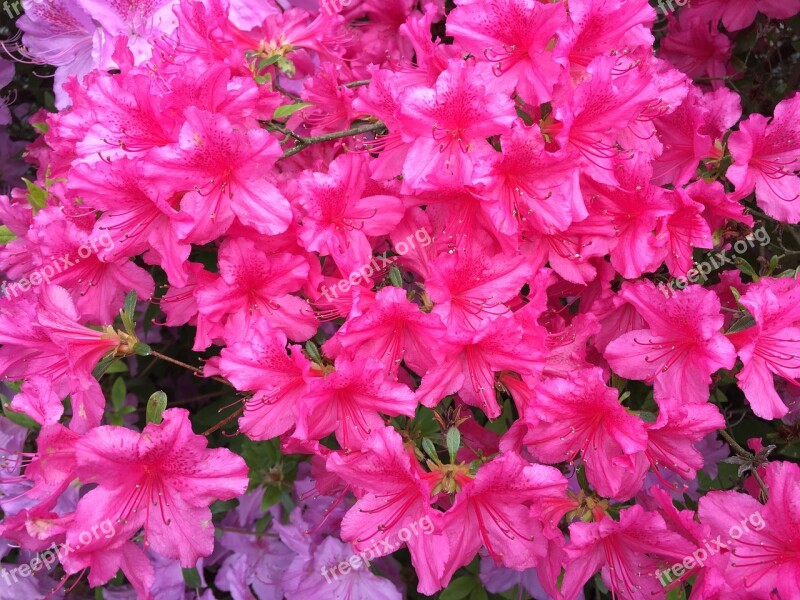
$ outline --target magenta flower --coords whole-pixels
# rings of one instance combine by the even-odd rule
[[[755,414],[764,419],[773,419],[785,416],[789,412],[786,404],[776,391],[774,380],[775,374],[796,385],[800,378],[800,289],[792,279],[765,279],[748,287],[747,291],[741,298],[741,303],[751,312],[756,325],[729,336],[745,367],[737,374],[737,380]]]
[[[186,120],[177,143],[151,150],[145,165],[145,174],[163,195],[185,192],[180,207],[185,216],[179,229],[181,238],[194,243],[203,243],[213,240],[231,226],[235,218],[263,234],[274,235],[286,231],[292,219],[290,204],[265,175],[281,154],[279,143],[265,131],[253,128],[243,133],[235,129],[226,117],[190,107],[185,110]]]
[[[643,454],[647,446],[647,434],[644,422],[637,416],[629,413],[619,402],[617,390],[606,386],[601,372],[596,369],[582,369],[567,379],[548,379],[537,389],[525,412],[523,426],[527,432],[522,442],[534,458],[548,464],[557,464],[564,461],[572,462],[580,456],[585,467],[588,481],[602,496],[623,500],[631,497],[641,488],[643,476],[649,466]]]
[[[77,505],[75,520],[79,531],[108,518],[129,536],[144,527],[145,544],[163,556],[179,559],[183,567],[193,567],[199,558],[210,554],[213,548],[214,534],[209,506],[214,501],[231,499],[243,493],[247,486],[247,467],[242,459],[227,449],[208,449],[206,439],[192,432],[186,409],[169,409],[164,412],[162,424],[148,424],[141,434],[117,426],[101,426],[87,433],[76,445],[77,474],[85,483],[97,483],[98,487],[86,494]]]
[[[482,2],[478,0],[459,0],[457,8],[448,15],[447,26],[448,34],[455,37],[456,43],[477,57],[485,59],[493,64],[494,72],[516,90],[528,102],[539,104],[549,101],[554,87],[567,61],[556,57],[553,51],[553,40],[559,38],[567,28],[567,13],[562,4],[545,4],[529,0],[494,0],[490,2]]]
[[[427,517],[434,526],[431,533],[423,533],[409,537],[407,544],[419,578],[419,592],[429,595],[440,589],[444,566],[448,553],[447,537],[437,530],[434,512],[430,507],[433,478],[424,472],[412,450],[405,448],[399,434],[391,428],[384,427],[375,430],[361,448],[361,452],[348,455],[338,453],[330,454],[325,468],[338,475],[357,490],[358,501],[347,513],[342,522],[342,539],[351,542],[357,551],[372,550],[377,557],[400,548],[397,544],[399,531],[411,523],[417,523]],[[388,549],[382,540],[390,542]]]
[[[754,114],[740,124],[738,131],[732,133],[728,142],[733,162],[726,174],[736,186],[736,196],[741,199],[755,190],[757,203],[772,217],[790,223],[800,223],[800,176],[796,173],[800,167],[800,127],[798,123],[800,116],[800,93],[778,104],[771,122],[763,115]]]
[[[383,428],[384,422],[381,413],[392,416],[405,415],[413,418],[418,404],[413,392],[404,384],[390,380],[382,363],[374,358],[357,357],[352,360],[340,355],[335,361],[335,370],[320,377],[308,377],[308,388],[300,408],[297,427],[294,437],[306,440],[319,440],[331,433],[335,433],[337,442],[346,450],[359,450],[372,432]]]
[[[665,397],[679,398],[686,402],[701,403],[708,399],[708,388],[713,373],[722,368],[731,369],[735,361],[735,348],[720,331],[723,322],[719,300],[714,293],[694,285],[667,298],[650,283],[643,282],[620,293],[636,308],[650,328],[631,331],[611,342],[604,354],[614,371],[625,377],[655,383],[656,398]]]
[[[735,589],[740,589],[754,598],[767,597],[776,589],[781,598],[793,598],[800,595],[800,541],[797,537],[800,515],[797,504],[798,490],[800,483],[800,468],[795,464],[788,462],[774,462],[767,467],[765,481],[769,491],[769,499],[764,506],[751,496],[733,491],[713,491],[701,498],[698,513],[701,522],[711,528],[711,537],[723,538],[727,559],[724,565],[724,579]],[[738,528],[737,533],[731,533],[734,527]],[[732,535],[738,539],[731,540]]]
[[[234,343],[223,349],[220,357],[219,368],[222,375],[242,391],[255,391],[255,395],[246,401],[244,414],[239,421],[241,431],[253,440],[268,440],[285,433],[294,427],[299,406],[306,393],[306,382],[311,364],[304,356],[300,346],[290,345],[291,354],[287,354],[287,338],[282,332],[271,330],[267,318],[255,319],[250,339]]]

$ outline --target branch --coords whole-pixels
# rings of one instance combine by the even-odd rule
[[[284,154],[283,158],[289,157],[297,153],[314,144],[343,138],[376,131],[387,128],[381,121],[373,124],[354,127],[345,131],[336,132],[307,138],[300,138],[298,145],[287,150]]]
[[[221,429],[236,418],[243,414],[246,407],[242,406],[233,413],[218,423],[202,433],[203,436],[208,436],[220,429]]]
[[[766,461],[760,456],[750,452],[737,443],[733,437],[728,432],[723,429],[718,432],[729,444],[736,453],[747,462],[751,464],[747,469],[752,473],[760,488],[765,501],[769,498],[769,494],[766,484],[760,476],[757,471],[760,462],[762,464]],[[740,467],[740,477],[742,475]]]
[[[155,351],[151,351],[150,355],[165,361],[182,367],[193,372],[199,377],[206,378],[201,368],[195,367],[188,364],[172,358]],[[225,384],[229,386],[234,387],[229,381],[217,376],[209,378]]]
[[[371,83],[371,80],[357,80],[359,81],[355,81],[345,84],[341,87],[349,88],[353,88],[368,85]]]

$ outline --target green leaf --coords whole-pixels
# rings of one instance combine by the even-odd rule
[[[451,464],[456,463],[456,456],[461,444],[461,434],[457,427],[450,427],[447,432],[446,441]]]
[[[305,351],[312,361],[318,364],[322,364],[323,361],[318,348],[313,341],[310,340],[305,343]]]
[[[281,71],[290,78],[294,77],[296,72],[296,68],[292,60],[284,56],[281,56],[276,64]]]
[[[727,333],[736,333],[750,328],[756,325],[755,319],[752,314],[749,313],[744,316],[733,323]]]
[[[118,411],[123,407],[126,398],[127,390],[125,380],[121,377],[117,377],[112,386],[111,393],[112,406]]]
[[[211,504],[210,509],[213,516],[224,514],[236,508],[239,504],[238,500],[234,499],[225,501],[221,501],[217,500]]]
[[[27,198],[32,207],[37,211],[45,207],[48,194],[46,190],[38,186],[26,178],[21,178],[25,183],[28,190]]]
[[[123,323],[124,328],[127,333],[133,335],[134,331],[135,325],[128,313],[124,311],[120,311],[120,317]]]
[[[202,587],[202,581],[199,573],[196,567],[191,568],[182,568],[183,578],[185,583],[187,587],[194,589],[198,589]]]
[[[125,373],[129,371],[127,364],[123,360],[119,360],[115,359],[109,366],[104,373],[110,374]]]
[[[141,342],[137,342],[133,347],[133,350],[136,355],[143,356],[149,356],[152,354],[152,350],[150,346]]]
[[[428,456],[434,461],[438,463],[439,462],[439,458],[435,448],[432,442],[429,438],[423,438],[421,444],[423,449]]]
[[[161,424],[163,419],[162,415],[167,405],[167,395],[162,391],[158,391],[151,395],[148,401],[146,411],[146,419],[148,423]]]
[[[17,236],[8,229],[5,225],[0,225],[0,244],[4,245],[17,238]]]
[[[312,104],[302,102],[289,105],[282,106],[277,108],[274,113],[272,118],[275,119],[281,118],[288,117],[301,110],[307,107],[312,106]]]
[[[281,489],[276,486],[269,486],[265,491],[264,495],[262,499],[261,508],[263,512],[267,510],[278,503],[281,499]]]
[[[754,281],[758,281],[759,277],[758,273],[755,270],[744,258],[738,257],[734,259],[734,262],[740,271],[751,277]]]
[[[478,587],[474,589],[470,595],[470,600],[488,600],[488,595],[486,591],[483,587]]]
[[[686,593],[684,588],[681,584],[680,586],[674,588],[667,593],[666,598],[668,600],[686,600]]]
[[[110,355],[105,357],[96,365],[92,371],[92,374],[95,379],[101,379],[103,375],[107,372],[112,365],[120,359],[111,355]]]
[[[479,587],[478,582],[474,576],[465,576],[452,580],[447,588],[440,593],[439,600],[459,600],[466,597],[477,587]]]
[[[124,306],[124,311],[133,322],[135,316],[135,312],[137,300],[137,295],[136,290],[132,291],[126,296]]]
[[[268,58],[263,58],[258,61],[256,65],[258,70],[260,71],[271,65],[276,63],[282,58],[280,54],[275,55]]]
[[[48,133],[49,129],[49,125],[48,124],[43,122],[38,122],[40,123],[31,123],[31,126],[40,133],[44,134]]]
[[[389,277],[392,285],[399,288],[403,288],[403,280],[402,275],[400,271],[396,266],[392,266],[389,272]]]

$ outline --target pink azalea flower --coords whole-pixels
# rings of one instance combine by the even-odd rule
[[[569,65],[586,68],[595,57],[631,51],[640,46],[650,47],[653,43],[653,37],[650,30],[656,16],[653,8],[644,0],[581,0],[570,4],[569,11],[572,29],[563,46],[568,50]]]
[[[721,21],[728,31],[733,32],[748,28],[754,21],[759,11],[774,19],[787,19],[800,12],[800,1],[796,0],[692,0],[691,7],[689,14],[715,24]]]
[[[711,249],[714,245],[712,237],[712,232],[702,214],[705,208],[703,204],[696,202],[683,190],[679,188],[673,193],[667,194],[667,198],[673,202],[674,211],[665,219],[663,232],[668,238],[668,250],[665,261],[672,276],[685,275],[694,267],[693,252],[695,248]]]
[[[222,350],[219,366],[221,374],[241,391],[256,391],[255,395],[245,402],[245,413],[238,421],[242,433],[255,440],[268,440],[285,433],[295,426],[297,409],[306,392],[306,380],[311,364],[305,357],[300,346],[292,345],[288,346],[285,334],[276,330],[271,330],[267,320],[263,317],[254,321],[247,340],[231,344]]]
[[[502,139],[503,153],[496,156],[491,164],[489,172],[477,180],[487,187],[480,195],[486,202],[482,205],[500,234],[513,235],[521,229],[526,232],[529,228],[538,233],[553,233],[563,231],[573,222],[586,218],[587,214],[578,180],[580,170],[575,163],[576,156],[568,151],[552,153],[545,150],[545,142],[538,126],[525,127],[518,123]]]
[[[698,18],[692,18],[690,12],[683,16],[679,15],[671,24],[670,28],[662,43],[660,56],[671,63],[688,76],[694,79],[705,77],[712,79],[710,83],[713,89],[724,87],[724,79],[729,73],[728,65],[732,52],[732,44],[728,37],[711,24]]]
[[[438,358],[438,364],[425,373],[417,392],[418,401],[427,407],[435,407],[445,396],[456,393],[467,404],[480,408],[491,419],[497,418],[502,412],[497,400],[495,377],[502,371],[509,371],[535,380],[542,371],[544,349],[527,335],[523,327],[509,314],[491,321],[483,321],[477,330],[455,329],[443,341],[443,347]]]
[[[70,110],[49,117],[52,131],[48,131],[48,142],[62,151],[68,150],[83,162],[89,163],[126,156],[138,156],[150,149],[176,142],[182,121],[165,117],[163,103],[158,85],[148,77],[130,75],[125,77],[96,71],[86,76],[83,85],[67,85],[73,104]]]
[[[423,311],[407,299],[405,290],[390,286],[380,290],[364,313],[349,319],[323,348],[328,356],[336,358],[343,349],[355,356],[365,356],[376,358],[382,362],[387,372],[396,375],[402,361],[417,374],[423,373],[436,364],[438,339],[444,336],[446,329],[438,316]]]
[[[546,499],[565,496],[567,481],[557,469],[540,465],[530,464],[514,453],[503,453],[481,467],[473,480],[463,475],[458,482],[461,487],[452,506],[444,516],[442,524],[449,539],[450,551],[442,583],[447,584],[457,569],[471,562],[483,545],[497,563],[516,570],[523,570],[534,566],[547,555],[547,545],[541,523],[531,508]]]
[[[388,234],[403,216],[404,210],[403,204],[399,198],[378,191],[376,185],[367,178],[366,160],[362,156],[354,154],[345,154],[332,162],[327,174],[313,172],[301,177],[297,184],[297,200],[304,212],[298,230],[298,240],[306,250],[325,256],[330,255],[345,277],[369,265],[372,260],[372,249],[368,236],[379,236]]]
[[[704,458],[695,446],[709,434],[725,427],[725,421],[717,407],[710,403],[700,404],[684,404],[674,398],[662,398],[659,402],[659,410],[657,420],[653,423],[644,423],[647,434],[647,456],[656,473],[660,466],[676,473],[686,480],[695,479],[697,470],[703,468]]]
[[[743,589],[751,598],[768,598],[777,590],[780,598],[791,598],[800,597],[800,541],[797,537],[800,515],[797,504],[798,492],[800,488],[800,468],[795,464],[788,462],[775,462],[768,465],[765,482],[769,490],[769,499],[764,506],[749,495],[731,491],[722,492],[712,491],[700,499],[698,514],[701,522],[711,528],[711,537],[718,535],[723,541],[728,559],[724,569],[725,578],[733,587]]]
[[[430,266],[430,274],[425,281],[426,290],[435,304],[433,313],[441,317],[443,322],[460,330],[478,327],[483,320],[498,318],[509,310],[506,304],[518,295],[521,289],[532,275],[532,269],[523,256],[510,253],[491,253],[476,243],[471,247],[465,247],[452,253],[441,253]]]
[[[603,582],[612,593],[621,598],[643,600],[661,596],[664,588],[656,576],[657,569],[665,563],[671,564],[682,561],[685,556],[690,556],[695,547],[682,536],[670,530],[658,513],[644,511],[641,506],[636,505],[621,510],[618,522],[601,513],[593,523],[574,523],[570,525],[570,543],[566,550],[569,560],[569,567],[565,574],[561,591],[564,598],[574,598],[593,575],[600,569]]]
[[[583,193],[587,196],[590,216],[572,229],[578,233],[584,233],[594,246],[609,247],[612,266],[626,278],[636,278],[647,272],[655,271],[666,257],[665,240],[655,234],[662,219],[674,211],[665,189],[649,184],[650,165],[637,158],[617,162],[616,174],[620,185],[607,186],[587,182]]]
[[[456,43],[476,57],[483,58],[493,63],[495,73],[516,89],[520,96],[530,103],[539,104],[549,101],[554,87],[567,61],[562,58],[556,58],[553,51],[554,42],[567,27],[567,13],[562,4],[545,4],[529,0],[494,0],[488,3],[477,0],[459,0],[457,8],[448,15],[447,24],[448,35],[454,36]]]
[[[113,40],[118,36],[128,36],[127,46],[133,53],[138,63],[149,57],[152,50],[152,39],[159,35],[170,33],[177,23],[172,9],[178,0],[135,0],[125,3],[108,3],[101,0],[77,0],[77,2],[103,30],[106,41],[106,52],[110,55],[113,50]]]
[[[115,240],[106,232],[94,236],[91,227],[85,229],[81,220],[65,218],[63,213],[54,208],[48,208],[38,212],[27,238],[37,240],[39,248],[38,266],[43,273],[48,267],[56,273],[50,277],[50,282],[70,291],[76,306],[82,318],[107,325],[112,323],[123,304],[125,296],[133,289],[140,299],[148,299],[152,297],[155,285],[152,276],[125,256],[116,256],[111,252]]]
[[[737,380],[755,414],[764,419],[776,419],[788,414],[788,408],[775,389],[774,374],[782,377],[795,385],[800,385],[800,287],[793,278],[777,279],[764,279],[750,286],[739,301],[751,312],[756,325],[729,336],[735,347],[745,367],[737,375]]]
[[[740,203],[734,200],[731,194],[726,194],[723,185],[719,181],[709,182],[701,179],[687,186],[683,191],[693,201],[703,205],[702,216],[708,224],[710,231],[714,232],[721,228],[729,220],[740,222],[750,227],[754,225],[752,216],[743,214],[746,208]]]
[[[80,165],[71,172],[69,178],[71,192],[78,196],[86,205],[104,212],[95,225],[98,237],[110,234],[119,247],[114,249],[113,255],[128,257],[147,252],[145,259],[163,267],[173,285],[185,286],[187,282],[185,267],[191,249],[190,245],[179,240],[176,226],[176,219],[179,213],[173,205],[163,199],[142,180],[140,165],[128,159],[119,159],[111,163],[97,162],[92,169],[86,165]]]
[[[27,492],[26,496],[40,500],[45,506],[50,502],[54,503],[71,482],[75,479],[77,466],[76,459],[76,443],[82,437],[57,423],[45,425],[41,430],[37,438],[37,453],[26,468],[25,477],[34,482],[34,486]]]
[[[282,154],[278,141],[262,129],[250,129],[243,133],[234,129],[226,117],[190,107],[185,110],[186,121],[181,129],[179,142],[151,150],[145,163],[145,174],[163,195],[185,192],[181,204],[181,210],[187,218],[180,225],[181,238],[194,243],[205,243],[214,239],[229,229],[235,217],[262,234],[273,235],[286,231],[292,219],[290,204],[265,175]]]
[[[794,224],[800,222],[800,178],[797,174],[800,164],[800,93],[778,104],[771,122],[764,115],[754,114],[740,124],[738,131],[732,133],[728,141],[733,163],[725,174],[736,187],[736,198],[743,198],[755,190],[757,203],[767,214],[781,221]]]
[[[85,569],[89,570],[87,579],[90,586],[94,587],[101,586],[109,582],[121,569],[133,587],[139,598],[145,600],[155,600],[150,591],[154,581],[154,568],[142,549],[134,543],[124,539],[115,541],[116,543],[106,544],[99,548],[79,548],[79,534],[76,530],[68,541],[70,548],[78,548],[64,557],[63,564],[65,571],[69,574],[82,573]]]
[[[602,496],[623,500],[631,497],[641,488],[643,477],[649,466],[642,453],[647,448],[647,435],[644,423],[640,418],[628,412],[619,402],[617,390],[605,385],[602,373],[599,369],[581,369],[567,379],[548,379],[538,387],[525,412],[524,421],[527,431],[522,441],[533,457],[547,464],[556,464],[566,461],[571,462],[580,456],[585,466],[588,481]]]
[[[566,81],[558,85],[555,92],[553,116],[563,124],[563,130],[556,135],[559,140],[563,139],[563,144],[575,149],[582,157],[583,172],[598,181],[612,185],[617,183],[614,172],[614,159],[622,153],[618,138],[620,132],[628,127],[650,106],[657,104],[659,94],[651,79],[638,70],[630,69],[620,76],[614,77],[616,58],[597,57],[587,68],[587,76],[574,88]]]
[[[266,318],[272,328],[284,332],[291,340],[302,341],[311,337],[317,329],[317,321],[307,302],[291,293],[298,291],[305,281],[309,271],[308,262],[301,256],[285,253],[269,255],[257,248],[254,242],[243,238],[228,238],[219,249],[219,276],[209,283],[199,286],[195,291],[199,313],[213,324],[222,325],[225,337],[232,341],[244,339],[254,320],[260,316]],[[202,349],[199,338],[196,342],[196,349]]]
[[[62,88],[69,76],[81,77],[96,66],[92,52],[99,49],[99,33],[89,14],[74,0],[54,0],[46,2],[37,2],[27,0],[24,13],[17,22],[19,29],[24,32],[23,43],[28,52],[37,60],[57,67],[55,77],[56,107],[62,109],[69,105],[69,98]]]
[[[79,315],[67,291],[55,285],[44,286],[35,303],[18,302],[13,306],[5,306],[0,314],[0,374],[4,379],[25,380],[22,390],[26,397],[21,407],[37,405],[42,409],[25,411],[33,418],[44,417],[42,424],[54,421],[46,417],[57,402],[54,410],[68,394],[72,399],[73,417],[70,425],[73,430],[82,432],[98,425],[102,417],[105,400],[97,382],[92,375],[92,370],[102,358],[114,352],[121,345],[118,336],[113,332],[91,329],[79,323]],[[39,386],[37,377],[46,377],[51,386]]]
[[[199,558],[210,554],[214,544],[214,533],[209,505],[216,500],[227,500],[242,494],[247,486],[247,467],[241,458],[225,448],[208,449],[206,439],[192,432],[188,411],[184,409],[169,409],[164,411],[162,424],[148,424],[141,434],[122,427],[104,426],[92,430],[76,443],[77,475],[86,483],[97,483],[97,487],[82,497],[76,510],[76,531],[86,530],[90,524],[102,523],[105,519],[120,523],[119,528],[131,535],[144,526],[146,544],[161,555],[178,559],[183,567],[193,567]],[[101,544],[101,539],[88,545]]]
[[[412,143],[404,165],[404,185],[420,190],[436,189],[436,184],[448,182],[468,183],[475,163],[490,156],[493,151],[486,138],[503,132],[516,118],[513,104],[505,93],[501,93],[487,63],[474,64],[453,58],[432,88],[425,86],[414,86],[404,91],[400,100],[401,111],[400,122],[404,141]]]
[[[308,388],[299,412],[297,428],[293,437],[308,440],[319,440],[334,432],[341,447],[346,450],[359,450],[373,431],[381,429],[384,423],[381,413],[393,416],[405,415],[413,418],[418,404],[413,392],[404,384],[389,380],[384,365],[374,358],[358,357],[352,360],[341,355],[335,362],[335,370],[322,377],[312,377],[307,380]]]
[[[361,552],[370,549],[379,557],[400,548],[396,543],[398,532],[411,523],[418,523],[427,517],[433,526],[432,533],[411,536],[406,542],[419,578],[419,592],[428,595],[441,589],[445,562],[449,554],[447,538],[436,527],[438,520],[433,521],[434,513],[430,506],[434,479],[423,471],[413,451],[404,447],[401,436],[392,428],[384,427],[375,430],[362,446],[361,452],[348,455],[333,452],[327,460],[326,469],[342,477],[350,486],[356,487],[358,500],[342,519],[342,538],[352,543],[355,550]],[[388,550],[383,540],[392,542]]]
[[[657,128],[659,141],[663,144],[664,150],[654,163],[653,183],[659,185],[672,184],[677,187],[684,185],[694,178],[701,160],[711,155],[713,140],[704,130],[709,115],[708,110],[702,104],[702,95],[699,91],[693,90],[675,111],[654,121]]]
[[[615,372],[624,377],[655,383],[656,399],[667,396],[681,399],[685,402],[702,403],[708,399],[708,388],[713,373],[722,368],[731,369],[735,361],[735,348],[720,331],[724,320],[720,312],[720,301],[714,293],[695,284],[667,298],[649,282],[644,281],[621,292],[624,298],[633,305],[650,327],[628,332],[609,344],[604,355]]]

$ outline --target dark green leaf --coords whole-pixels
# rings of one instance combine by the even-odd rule
[[[440,593],[439,600],[459,600],[466,597],[475,589],[480,585],[474,576],[465,576],[452,580],[450,584],[445,590]]]
[[[185,581],[186,586],[192,589],[198,589],[202,587],[202,581],[199,573],[196,567],[191,568],[182,568],[184,583]]]

